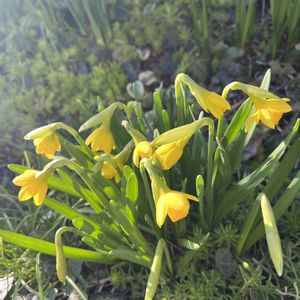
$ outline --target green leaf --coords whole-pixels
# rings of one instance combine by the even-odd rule
[[[229,190],[225,191],[220,204],[215,215],[214,222],[215,224],[219,222],[224,217],[241,201],[247,196],[252,193],[257,186],[264,180],[273,173],[274,169],[277,167],[279,159],[281,158],[289,144],[299,128],[300,120],[298,119],[294,127],[289,135],[278,146],[268,157],[264,163],[249,175],[245,177],[232,187]]]
[[[268,199],[272,202],[274,197],[284,184],[295,164],[300,155],[300,140],[298,139],[289,149],[280,163],[272,175],[264,188],[262,192],[267,195]],[[260,201],[255,201],[244,223],[241,233],[240,238],[237,249],[237,253],[240,254],[243,252],[243,248],[247,238],[252,229],[258,224],[261,219],[260,208]]]
[[[87,222],[94,227],[95,230],[100,231],[100,228],[99,224],[92,219],[80,213],[80,212],[64,203],[58,201],[49,197],[46,197],[45,200],[44,204],[53,210],[57,212],[67,218],[71,220],[76,219],[74,218],[79,218]]]
[[[65,139],[63,139],[63,147],[68,153],[71,157],[74,157],[79,164],[84,167],[87,168],[91,169],[93,167],[93,163],[88,157],[85,153],[85,149],[82,149],[82,147],[77,145],[76,146],[72,144],[72,143]]]
[[[131,222],[128,215],[128,211],[119,203],[111,199],[110,204],[111,210],[114,218],[120,225],[122,229],[127,236],[128,238],[139,251],[147,253],[151,252],[147,242],[142,234],[139,230],[137,226]]]
[[[299,171],[294,178],[290,183],[283,194],[282,195],[276,202],[273,208],[275,219],[276,221],[287,211],[288,207],[289,207],[300,192],[300,171]],[[255,242],[263,236],[264,232],[264,227],[262,222],[260,222],[253,230],[247,239],[246,243],[245,241],[244,251],[248,250]]]
[[[132,250],[124,248],[120,248],[118,249],[114,249],[109,252],[111,254],[110,255],[114,256],[123,260],[125,260],[144,266],[150,268],[151,266],[151,260],[149,256],[145,254],[142,254]]]
[[[239,108],[232,119],[225,132],[222,140],[222,144],[226,147],[232,143],[238,134],[241,130],[248,115],[250,111],[252,106],[252,102],[248,98]]]
[[[101,212],[102,210],[101,206],[99,206],[98,202],[98,198],[96,194],[96,193],[85,187],[83,187],[87,185],[84,183],[73,174],[64,168],[59,168],[61,169],[57,169],[57,172],[60,176],[67,184],[68,185],[73,187],[82,197],[82,198],[86,200],[97,213]]]
[[[127,184],[126,185],[126,198],[134,202],[137,200],[138,196],[138,181],[136,176],[134,172],[129,166],[125,166],[124,169],[124,175],[126,179]]]
[[[22,234],[1,230],[0,231],[0,237],[2,237],[4,241],[14,244],[21,247],[29,249],[46,254],[53,256],[57,255],[56,254],[55,249],[55,244],[50,242],[45,241],[40,239],[30,237]],[[93,251],[77,248],[65,246],[63,247],[64,253],[66,258],[76,259],[78,260],[94,262],[103,263],[109,263],[107,264],[113,263],[114,259],[108,254],[95,252]]]

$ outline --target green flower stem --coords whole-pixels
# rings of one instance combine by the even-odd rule
[[[207,161],[207,168],[206,187],[206,191],[207,209],[208,213],[207,218],[208,225],[212,223],[211,222],[213,217],[214,206],[213,191],[213,179],[212,181],[213,173],[213,158],[214,138],[214,126],[212,122],[209,126],[208,148]]]
[[[173,274],[174,272],[171,258],[168,246],[167,247],[167,242],[164,247],[164,252],[166,259],[167,263],[167,267],[168,267],[170,273]]]
[[[89,176],[87,171],[82,167],[73,161],[70,160],[63,157],[61,157],[54,160],[47,164],[41,172],[41,174],[45,173],[46,172],[51,172],[51,174],[56,170],[54,169],[60,168],[65,166],[74,171],[80,176],[87,185],[98,197],[101,207],[98,205],[100,204],[90,200],[89,202],[92,207],[98,212],[101,212],[103,208],[110,210],[109,204],[108,201],[105,202],[104,200],[107,200],[105,196],[97,187],[94,183]]]
[[[85,150],[87,155],[92,159],[94,155],[91,149],[87,146],[85,142],[81,137],[80,135],[76,130],[69,126],[61,122],[58,123],[58,128],[64,129],[65,130],[71,134],[76,140]]]
[[[146,195],[149,205],[154,224],[155,224],[155,228],[157,229],[156,220],[155,208],[153,199],[150,188],[148,180],[146,173],[145,166],[146,165],[142,164],[140,166],[140,171],[145,189]]]

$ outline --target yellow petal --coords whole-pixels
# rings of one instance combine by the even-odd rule
[[[172,191],[175,193],[178,193],[182,195],[182,196],[186,198],[194,201],[199,202],[199,198],[193,195],[181,192]]]
[[[163,145],[158,148],[155,152],[155,156],[158,158],[164,170],[168,170],[176,164],[176,163],[181,157],[183,153],[183,148],[181,145],[177,147],[177,143],[172,143],[164,145]]]
[[[165,221],[165,219],[167,215],[167,207],[163,199],[159,198],[157,202],[156,209],[156,219],[157,225],[161,228]]]
[[[268,127],[274,129],[276,124],[275,123],[273,119],[272,120],[272,116],[268,110],[264,109],[261,109],[257,112],[259,113],[259,117],[264,124]]]
[[[32,195],[33,194],[29,193],[28,188],[28,186],[25,186],[21,188],[18,195],[18,199],[21,201],[25,201],[30,199],[31,197],[32,199]]]
[[[140,157],[138,151],[136,147],[133,152],[133,159],[132,157],[134,165],[138,168],[139,166]]]
[[[292,110],[291,106],[284,101],[283,100],[275,99],[269,99],[265,101],[267,102],[266,103],[265,107],[270,110],[277,112],[281,112],[284,113],[292,111]]]
[[[47,184],[41,184],[38,189],[37,193],[35,194],[33,198],[34,198],[34,202],[36,206],[37,206],[41,205],[44,201],[48,188]]]
[[[224,113],[226,110],[230,110],[231,108],[229,103],[219,95],[216,93],[208,91],[205,91],[204,95],[205,99],[205,101],[208,111],[213,114],[216,118],[220,118]]]
[[[104,161],[102,166],[101,173],[102,176],[108,179],[111,179],[115,177],[116,171],[113,165],[107,161]]]
[[[114,178],[116,183],[118,184],[121,180],[121,178],[118,172],[115,173],[115,178]]]
[[[88,137],[86,140],[86,144],[91,146],[91,147],[93,151],[103,151],[107,154],[109,154],[115,146],[115,143],[112,135],[110,131],[109,126],[105,124],[105,127],[104,124],[99,128],[95,129]]]
[[[162,199],[168,208],[178,210],[188,210],[190,206],[189,202],[188,202],[187,198],[185,198],[183,194],[179,192],[171,192],[173,191],[166,193],[159,198]]]
[[[14,178],[12,182],[16,185],[18,186],[22,186],[28,182],[29,181],[33,179],[38,172],[37,170],[26,170],[24,173]]]
[[[86,144],[89,145],[98,137],[100,136],[100,138],[102,133],[102,129],[101,127],[96,129],[87,137],[86,142]]]
[[[168,213],[167,213],[170,218],[172,222],[176,222],[184,218],[188,215],[189,210],[178,210],[168,209]]]
[[[251,129],[254,124],[258,124],[259,120],[257,112],[255,112],[251,114],[247,119],[245,125],[245,131],[247,132]]]

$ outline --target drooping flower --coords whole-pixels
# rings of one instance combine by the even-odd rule
[[[58,127],[60,123],[54,123],[49,125],[38,128],[28,133],[24,138],[27,140],[33,140],[34,145],[36,149],[36,153],[45,155],[48,159],[52,159],[54,157],[55,153],[61,151],[61,145],[58,137],[55,132],[56,132],[56,127]]]
[[[181,139],[175,142],[170,143],[162,145],[155,150],[154,155],[159,161],[161,165],[164,170],[168,170],[174,166],[181,157],[183,153],[184,148],[189,139],[189,137],[185,139]]]
[[[94,152],[98,151],[102,151],[108,154],[115,148],[115,142],[112,134],[110,130],[110,123],[108,122],[102,122],[104,123],[100,127],[96,129],[87,137],[86,142],[87,145],[91,145],[91,147]]]
[[[246,121],[245,126],[245,132],[249,131],[252,126],[259,123],[260,121],[268,127],[274,129],[279,122],[283,114],[292,110],[289,104],[288,105],[284,99],[264,99],[253,96],[251,98],[255,107],[253,112],[249,116]]]
[[[114,156],[112,155],[97,155],[93,158],[97,161],[102,160],[102,162],[100,170],[101,176],[102,176],[107,179],[113,179],[114,177],[115,182],[118,183],[122,180],[120,176],[119,171],[123,172],[124,168],[125,162],[128,158],[131,152],[133,146],[133,142],[129,142],[123,149],[121,152]]]
[[[150,158],[154,152],[155,151],[155,147],[148,141],[144,135],[135,129],[131,127],[127,121],[123,121],[122,124],[131,136],[135,145],[135,148],[133,154],[133,162],[136,167],[139,167],[140,159],[143,158]]]
[[[36,153],[39,154],[44,154],[48,159],[52,159],[54,157],[55,153],[61,151],[61,145],[58,136],[54,134],[48,136],[36,139],[33,142],[36,148]]]
[[[154,139],[151,143],[156,149],[153,155],[159,160],[161,165],[164,170],[168,170],[176,164],[181,157],[183,153],[184,148],[193,135],[203,126],[208,126],[210,131],[214,130],[213,120],[209,118],[203,118],[193,122],[170,130],[165,132],[161,135]]]
[[[18,197],[20,201],[25,201],[33,198],[35,205],[40,206],[43,202],[45,197],[48,189],[48,185],[47,182],[50,175],[49,172],[44,172],[36,170],[30,169],[32,170],[27,170],[22,174],[14,178],[13,183],[17,186],[21,187],[19,192]]]
[[[147,169],[150,175],[151,179],[151,184],[153,196],[156,207],[156,221],[158,226],[160,227],[164,224],[167,214],[172,222],[176,222],[184,218],[188,215],[190,207],[189,199],[198,202],[199,200],[198,198],[192,195],[186,193],[175,191],[170,189],[162,179],[157,176],[153,170],[148,170],[151,168],[148,163]]]
[[[226,110],[230,110],[231,108],[230,104],[221,96],[214,92],[209,91],[201,87],[193,80],[186,74],[181,73],[176,76],[175,82],[175,86],[176,98],[180,97],[181,93],[181,82],[185,83],[189,87],[190,91],[200,105],[204,111],[209,112],[217,118],[219,119],[223,115]]]
[[[222,95],[225,99],[230,90],[240,90],[248,95],[254,106],[252,113],[248,117],[245,124],[245,131],[249,131],[254,124],[258,124],[260,121],[270,128],[274,129],[279,122],[283,114],[292,110],[291,106],[287,102],[291,101],[287,98],[281,98],[261,87],[254,86],[246,84],[239,82],[232,82],[224,88]]]
[[[150,158],[154,152],[155,148],[152,146],[150,142],[146,141],[142,141],[138,143],[137,143],[134,150],[133,155],[133,162],[136,167],[139,167],[139,163],[141,158]]]
[[[115,167],[110,161],[106,160],[104,161],[103,161],[100,172],[103,177],[107,179],[113,179],[114,177],[115,182],[118,183],[120,182],[121,178],[118,172]],[[124,165],[122,161],[115,156],[116,157],[111,156],[111,159],[113,159],[121,171],[123,171],[124,167]],[[102,157],[100,156],[95,156],[94,159],[96,160],[98,160]]]

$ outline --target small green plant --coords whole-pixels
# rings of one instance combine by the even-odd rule
[[[250,44],[253,39],[253,37],[255,29],[255,18],[256,0],[249,0],[247,5],[245,0],[236,0],[235,3],[235,15],[236,37],[237,43],[241,48],[245,48],[246,44]]]
[[[270,0],[270,4],[272,20],[272,26],[273,30],[272,35],[272,58],[275,58],[278,48],[280,44],[283,39],[285,33],[287,34],[287,38],[285,39],[287,42],[287,48],[291,48],[295,43],[299,41],[300,35],[299,31],[300,17],[300,12],[299,14],[300,6],[300,1],[298,0],[288,1]]]
[[[23,202],[32,198],[36,206],[44,205],[71,221],[56,230],[54,243],[1,229],[0,234],[4,241],[56,257],[56,267],[58,278],[62,283],[66,281],[68,270],[66,259],[70,258],[93,262],[112,264],[124,260],[150,269],[146,290],[145,299],[153,299],[161,277],[178,275],[194,258],[194,254],[184,255],[179,265],[175,262],[178,250],[182,255],[187,250],[199,250],[216,236],[218,246],[231,248],[241,255],[265,234],[271,259],[278,275],[282,275],[284,262],[276,222],[286,211],[300,190],[299,172],[286,181],[299,156],[299,139],[295,139],[299,125],[299,119],[289,134],[259,167],[237,181],[235,174],[242,153],[252,136],[258,123],[274,128],[284,113],[292,111],[287,99],[279,97],[268,91],[271,73],[267,71],[260,88],[235,81],[225,87],[222,96],[201,87],[185,73],[178,74],[175,80],[175,107],[170,111],[163,109],[160,89],[154,93],[154,130],[149,140],[148,134],[151,129],[142,112],[140,102],[132,101],[127,104],[115,102],[87,121],[79,128],[79,132],[94,129],[84,141],[78,132],[64,123],[53,123],[33,130],[25,136],[25,140],[32,140],[37,152],[50,160],[41,170],[18,165],[9,165],[10,169],[20,174],[12,182],[20,188],[18,199]],[[230,90],[240,90],[249,97],[239,108],[230,122],[226,124],[223,114],[232,108],[226,99]],[[241,204],[250,199],[251,204],[244,220],[244,225],[235,230],[232,225],[221,226],[222,222]],[[189,105],[186,97],[189,90],[203,110],[219,120],[216,131],[213,118],[204,116],[203,112],[196,118],[194,106]],[[81,248],[65,246],[63,236],[68,232],[79,237],[86,246]],[[200,291],[214,295],[217,291],[216,286],[222,285],[222,281],[214,283],[210,277]],[[230,251],[219,249],[228,258],[230,269],[223,273],[228,277],[235,268]],[[61,192],[70,195],[74,205],[57,199]],[[248,291],[249,280],[246,273],[241,274],[246,279],[244,294]],[[221,267],[223,263],[216,253],[216,263]],[[85,210],[80,209],[75,204],[79,201]],[[48,188],[54,191],[47,197]],[[61,151],[65,156],[56,156]]]

